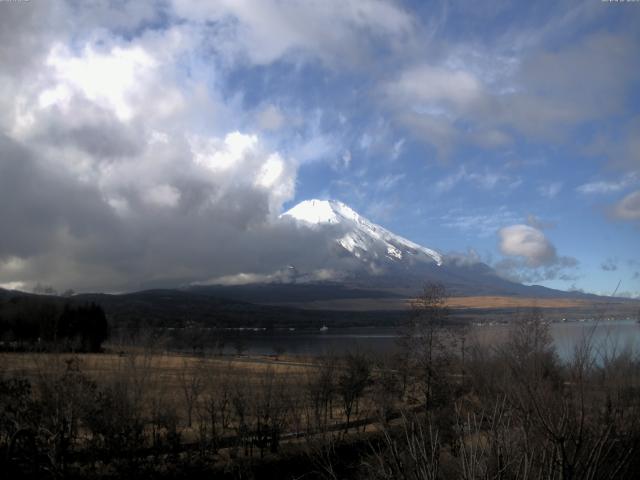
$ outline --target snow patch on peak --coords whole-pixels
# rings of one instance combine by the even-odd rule
[[[312,224],[333,223],[338,223],[339,219],[335,211],[332,207],[332,201],[320,200],[312,199],[314,200],[306,200],[298,204],[282,215],[289,216],[301,221]]]
[[[323,200],[313,199],[301,202],[283,214],[310,225],[319,226],[326,224],[338,224],[347,228],[347,233],[337,241],[342,247],[353,254],[358,258],[364,258],[367,252],[375,251],[377,247],[383,247],[386,251],[386,258],[399,261],[412,256],[425,256],[434,261],[439,265],[442,265],[443,259],[439,253],[433,250],[417,244],[395,234],[361,216],[348,206],[341,202],[333,200]]]
[[[362,217],[349,207],[341,202],[333,200],[324,200],[313,199],[303,201],[287,211],[284,215],[292,217],[296,219],[310,224],[339,223],[345,219],[358,222]]]

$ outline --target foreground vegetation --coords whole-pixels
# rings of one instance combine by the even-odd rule
[[[596,350],[587,334],[569,362],[561,363],[554,352],[545,319],[535,310],[515,320],[506,339],[490,347],[472,344],[464,327],[449,328],[443,290],[433,285],[414,303],[413,314],[404,326],[397,356],[375,359],[356,352],[340,357],[257,359],[217,356],[181,356],[167,353],[159,341],[148,338],[137,346],[102,354],[2,353],[0,385],[0,470],[15,478],[223,478],[532,479],[635,478],[640,469],[640,362],[630,351]]]

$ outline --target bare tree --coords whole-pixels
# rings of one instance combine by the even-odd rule
[[[342,399],[344,413],[346,418],[345,429],[345,433],[349,429],[351,417],[355,407],[356,415],[358,412],[359,401],[364,392],[365,388],[369,385],[371,378],[371,364],[368,358],[364,354],[356,353],[349,353],[346,358],[346,362],[338,380],[338,390]]]
[[[273,454],[278,451],[281,435],[286,425],[287,415],[291,404],[284,381],[285,375],[278,376],[273,369],[269,369],[260,375],[259,382],[254,391],[251,403],[253,424],[252,433],[254,437],[262,459],[267,446]]]
[[[427,417],[426,422],[416,416],[410,414],[402,416],[400,426],[394,429],[383,427],[382,432],[383,440],[380,447],[374,449],[371,463],[367,463],[369,478],[384,480],[400,479],[427,480],[435,480],[441,478],[441,454],[442,445],[437,428]]]
[[[178,373],[178,377],[181,389],[184,397],[187,414],[187,425],[190,429],[192,425],[192,417],[194,408],[203,390],[203,380],[201,374],[202,364],[201,360],[197,365],[192,365],[187,359],[183,359],[182,367]]]
[[[234,376],[239,374],[232,367],[230,363],[213,366],[202,370],[203,380],[202,400],[199,404],[199,408],[201,440],[206,443],[213,451],[217,451],[217,445],[218,441],[226,432],[230,428],[231,418],[231,399]]]
[[[414,376],[416,385],[420,388],[425,408],[430,409],[433,405],[435,393],[441,393],[445,378],[445,370],[451,362],[451,337],[449,333],[448,317],[449,313],[446,303],[446,290],[441,284],[426,284],[421,294],[412,301],[410,316],[400,338],[400,346],[407,352],[406,367]]]
[[[402,387],[393,362],[393,358],[383,358],[376,362],[373,378],[372,400],[376,409],[381,422],[385,423],[389,420],[394,412]]]
[[[305,385],[308,396],[308,401],[312,407],[312,418],[307,418],[307,430],[312,431],[323,432],[327,430],[329,420],[332,416],[332,407],[333,401],[337,388],[336,382],[337,360],[333,355],[327,355],[321,359],[317,370],[307,370],[306,385]]]

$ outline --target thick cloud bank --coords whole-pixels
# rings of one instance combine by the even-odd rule
[[[119,290],[207,281],[212,278],[232,279],[244,275],[276,279],[280,268],[292,263],[302,270],[326,277],[331,271],[331,242],[291,221],[277,219],[283,204],[294,197],[298,162],[251,127],[235,98],[225,98],[216,85],[220,66],[208,57],[206,27],[197,22],[164,21],[161,3],[149,9],[129,2],[91,9],[76,2],[33,2],[23,5],[4,5],[0,25],[2,34],[0,88],[0,221],[4,226],[0,241],[0,285],[27,289],[38,283],[79,290]],[[257,61],[267,60],[280,51],[295,48],[295,32],[288,32],[276,44],[251,54]],[[403,29],[405,19],[389,17],[382,30]],[[373,1],[364,5],[362,14],[374,13],[387,4]],[[190,16],[193,9],[178,5],[178,15]],[[234,12],[251,24],[253,17]],[[232,4],[213,15],[238,8]],[[336,35],[348,35],[347,26]],[[156,22],[163,28],[146,28]]]

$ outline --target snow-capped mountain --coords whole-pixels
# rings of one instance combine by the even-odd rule
[[[428,282],[437,282],[446,286],[451,295],[512,295],[546,297],[565,296],[569,294],[538,286],[526,286],[500,277],[493,268],[484,263],[441,254],[435,250],[419,245],[388,230],[364,218],[348,206],[338,201],[313,199],[301,202],[280,216],[291,219],[335,241],[337,256],[351,258],[350,269],[341,278],[347,284],[370,288],[414,289]],[[359,267],[353,268],[354,261]],[[293,281],[298,282],[295,275]]]
[[[396,263],[404,263],[425,262],[442,266],[443,258],[441,254],[432,249],[424,247],[395,234],[363,217],[348,206],[338,201],[313,199],[301,202],[283,214],[284,217],[290,217],[314,228],[335,227],[339,235],[336,239],[336,243],[362,261],[379,263],[383,261],[390,261]]]

